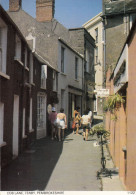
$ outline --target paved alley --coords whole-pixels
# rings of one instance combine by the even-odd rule
[[[26,151],[22,154],[8,166],[2,170],[2,190],[11,191],[31,191],[35,190],[46,191],[101,191],[101,181],[97,180],[96,173],[101,167],[100,161],[101,155],[100,147],[95,146],[95,142],[97,141],[97,137],[89,137],[89,141],[83,141],[82,132],[81,130],[80,135],[73,134],[67,130],[67,134],[63,142],[51,141],[49,137],[44,139],[38,140],[30,149]]]

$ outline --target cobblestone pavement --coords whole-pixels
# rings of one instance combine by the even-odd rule
[[[84,141],[82,136],[82,132],[80,129],[80,135],[72,134],[68,129],[64,142],[52,141],[49,137],[36,141],[29,150],[27,150],[16,159],[8,166],[2,169],[2,191],[34,191],[32,190],[48,191],[100,191],[102,186],[101,185],[101,180],[97,180],[97,172],[101,167],[100,161],[101,157],[101,153],[100,148],[95,145],[97,138],[95,137],[89,137],[89,141]]]

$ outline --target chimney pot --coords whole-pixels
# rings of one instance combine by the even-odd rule
[[[36,17],[37,21],[42,22],[51,21],[54,17],[54,10],[55,0],[36,0]]]
[[[9,11],[14,12],[19,11],[20,8],[22,8],[22,0],[9,0]]]

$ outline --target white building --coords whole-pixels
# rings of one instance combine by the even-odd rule
[[[95,40],[96,47],[95,50],[95,57],[94,61],[95,71],[95,84],[96,96],[96,100],[94,106],[94,113],[95,111],[97,115],[102,115],[102,101],[103,101],[101,96],[97,95],[97,90],[99,90],[103,88],[103,54],[103,48],[104,50],[103,43],[103,27],[102,20],[101,15],[102,17],[102,12],[100,13],[88,21],[84,24],[83,23],[83,27],[87,29],[87,30]]]
[[[59,103],[57,108],[58,112],[61,107],[65,109],[64,110],[67,116],[69,124],[67,125],[70,125],[72,120],[74,108],[78,106],[82,109],[79,110],[82,112],[83,92],[84,72],[83,61],[84,63],[82,55],[77,52],[71,47],[63,40],[60,37],[58,47],[58,69],[60,73],[59,72],[58,81],[58,87],[59,85],[58,91]]]

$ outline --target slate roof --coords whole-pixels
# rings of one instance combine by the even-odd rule
[[[47,62],[46,65],[47,64],[54,69],[57,70],[57,63],[58,55],[57,57],[58,45],[58,36],[54,34],[54,32],[47,28],[46,24],[41,22],[39,22],[34,18],[25,12],[24,10],[20,9],[19,11],[15,12],[11,12],[7,11],[7,12],[11,18],[13,20],[20,30],[25,38],[30,34],[34,37],[36,37],[36,47],[35,54],[45,65],[45,62]],[[32,41],[27,41],[32,50],[33,49],[33,45]]]
[[[112,15],[120,14],[129,13],[134,13],[136,10],[136,0],[117,0],[119,1],[108,2],[104,3],[104,11],[103,15],[107,15],[105,16]]]

